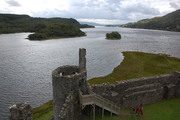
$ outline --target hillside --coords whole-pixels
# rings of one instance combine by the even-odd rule
[[[81,26],[77,20],[70,18],[71,19],[65,18],[37,18],[31,17],[27,15],[23,15],[7,14],[0,14],[0,34],[12,33],[27,32],[36,32],[27,37],[32,40],[41,40],[54,38],[71,37],[83,36],[86,34],[80,30],[80,26]]]
[[[122,27],[137,28],[152,29],[162,30],[175,31],[180,31],[180,9],[178,10],[177,10],[164,16],[160,17],[156,17],[149,19],[144,19],[134,23],[130,23],[122,25]]]
[[[80,27],[79,21],[78,23],[75,19],[59,18],[37,18],[31,17],[27,15],[23,15],[9,14],[0,14],[0,34],[5,33],[10,33],[27,32],[34,32],[36,31],[36,27],[40,24],[70,24],[77,25],[75,26]]]

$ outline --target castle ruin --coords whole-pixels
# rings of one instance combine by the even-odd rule
[[[82,110],[88,105],[93,105],[93,112],[95,115],[95,106],[102,108],[102,113],[104,113],[104,109],[109,111],[114,114],[118,114],[122,111],[119,111],[119,107],[123,107],[136,106],[140,104],[149,104],[157,102],[165,99],[178,98],[180,97],[180,72],[174,72],[170,74],[163,75],[143,78],[138,79],[134,79],[117,82],[114,84],[108,84],[108,83],[97,85],[88,85],[86,81],[87,80],[86,61],[86,49],[83,48],[79,50],[79,66],[70,66],[68,65],[59,67],[52,72],[53,99],[54,101],[54,115],[52,119],[57,120],[80,120],[82,115]],[[10,120],[32,120],[31,114],[31,107],[17,107],[17,104],[10,108],[11,115]],[[23,114],[18,113],[22,108],[28,108],[28,110],[24,110]],[[29,105],[19,104],[23,106],[27,106]]]
[[[114,84],[106,84],[108,83],[97,85],[87,85],[86,80],[87,75],[86,66],[86,59],[85,57],[86,53],[86,49],[80,49],[79,54],[79,66],[64,66],[60,67],[53,71],[53,83],[54,107],[55,112],[54,119],[57,120],[79,120],[81,113],[82,109],[84,109],[87,105],[91,105],[93,108],[93,112],[95,115],[95,106],[98,106],[102,108],[102,114],[105,109],[115,114],[119,114],[119,107],[125,107],[136,106],[140,104],[149,104],[157,102],[166,99],[176,98],[180,97],[180,72],[174,72],[170,74],[150,77],[121,81]],[[67,98],[71,96],[73,99],[69,106],[69,110],[66,103]],[[81,92],[78,91],[79,88]],[[80,98],[77,96],[80,95]]]
[[[86,81],[87,77],[86,64],[86,57],[85,59],[86,53],[86,49],[80,49],[79,52],[79,66],[65,66],[59,67],[52,72],[52,79],[53,91],[54,109],[55,114],[54,115],[54,120],[78,120],[80,116],[81,112],[79,103],[78,98],[79,89],[81,90],[83,94],[87,94],[87,85]]]

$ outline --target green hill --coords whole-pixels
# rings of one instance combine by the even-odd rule
[[[31,34],[33,35],[29,36],[29,39],[34,40],[38,40],[54,38],[63,37],[71,37],[82,36],[86,34],[80,30],[80,26],[81,26],[77,20],[70,18],[71,19],[65,18],[37,18],[31,17],[27,15],[23,15],[7,14],[0,14],[0,34],[12,33],[27,32],[35,32],[35,34]]]
[[[161,17],[157,17],[149,19],[144,19],[137,22],[125,24],[121,26],[124,27],[137,28],[152,29],[163,30],[176,31],[180,31],[180,9],[178,10],[177,10],[173,12]]]

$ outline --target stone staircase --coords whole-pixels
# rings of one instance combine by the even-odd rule
[[[110,101],[106,99],[101,96],[94,93],[92,93],[88,95],[82,95],[82,93],[79,89],[79,93],[80,103],[82,107],[83,110],[85,107],[85,106],[90,105],[95,105],[101,107],[104,111],[104,109],[114,114],[119,115],[120,113],[120,107],[117,106],[117,105]]]

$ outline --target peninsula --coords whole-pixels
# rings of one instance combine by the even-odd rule
[[[81,32],[80,28],[92,27],[94,26],[82,25],[76,20],[72,18],[41,18],[31,17],[27,15],[6,14],[0,14],[0,34],[14,33],[27,32],[32,32],[34,33],[30,35],[29,34],[28,39],[33,40],[42,40],[58,38],[71,37],[77,37],[84,36],[86,35],[82,30]]]

